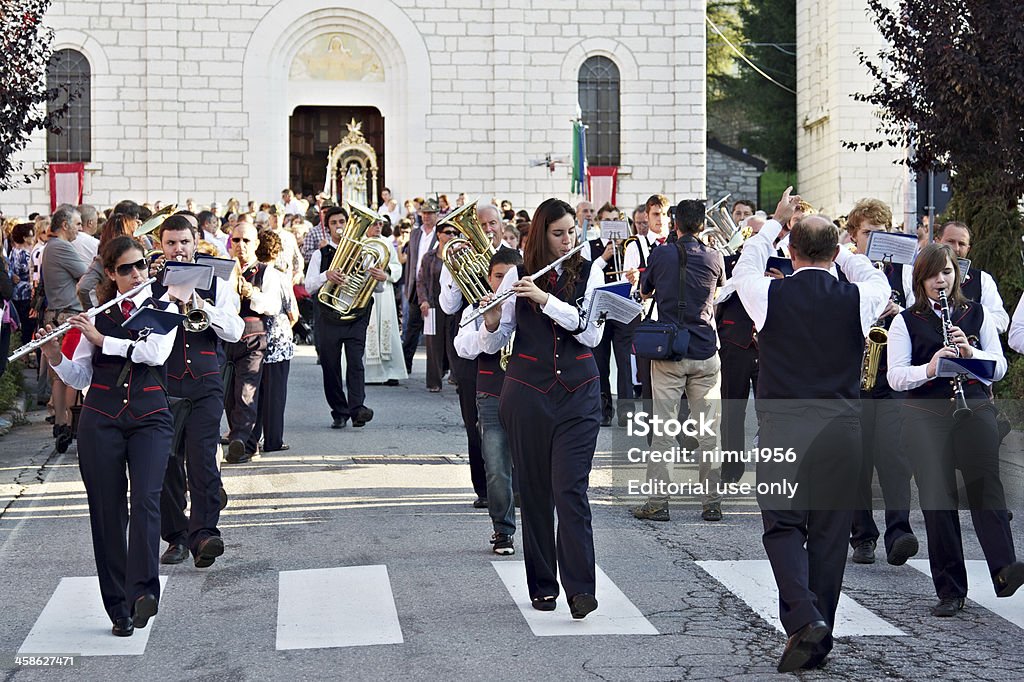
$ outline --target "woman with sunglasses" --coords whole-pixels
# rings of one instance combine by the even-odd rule
[[[1024,582],[1024,563],[1017,562],[999,470],[1000,435],[990,385],[1004,376],[1007,365],[994,323],[982,306],[963,297],[957,260],[950,246],[930,243],[916,256],[912,277],[915,304],[895,317],[887,337],[888,382],[894,391],[907,391],[902,411],[903,420],[901,446],[912,462],[926,527],[931,574],[939,601],[930,611],[936,617],[954,617],[964,606],[968,587],[959,520],[956,470],[961,470],[976,534],[983,550],[997,597],[1011,597]],[[954,419],[951,380],[937,374],[940,359],[957,357],[995,361],[991,379],[971,378],[963,380],[963,393],[971,412],[966,418]],[[948,303],[948,336],[957,349],[946,346],[941,301],[943,292]]]
[[[70,318],[71,334],[80,335],[71,357],[62,356],[60,339],[49,340],[41,349],[62,381],[79,390],[88,388],[79,424],[79,466],[87,494],[94,552],[103,602],[117,636],[130,636],[136,627],[143,628],[157,611],[159,595],[160,497],[173,431],[166,393],[166,372],[164,365],[173,347],[174,333],[141,336],[121,326],[136,308],[148,305],[166,306],[153,302],[148,288],[97,315],[94,320],[84,313]],[[96,289],[101,303],[141,285],[149,276],[143,246],[127,235],[112,239],[101,252],[107,279]],[[131,483],[131,515],[126,501],[129,479]],[[173,302],[164,309],[178,312]],[[53,330],[48,326],[40,335]]]
[[[603,283],[603,257],[592,264],[576,254],[534,282],[529,276],[571,251],[578,241],[574,210],[564,201],[548,198],[536,210],[524,251],[525,274],[508,271],[496,295],[511,289],[516,295],[484,315],[479,341],[484,353],[498,353],[515,336],[500,399],[499,416],[507,434],[520,489],[524,555],[532,607],[542,611],[555,610],[560,576],[573,618],[582,618],[596,609],[594,548],[587,488],[601,417],[599,374],[592,350],[600,341],[603,328],[584,318],[576,305],[581,299],[585,310],[594,287]],[[554,521],[555,510],[558,518],[557,536]]]

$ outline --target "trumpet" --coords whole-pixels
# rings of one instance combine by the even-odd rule
[[[469,325],[489,311],[500,305],[516,294],[511,288],[496,296],[487,304],[478,308],[472,313],[460,324],[460,328]],[[579,252],[589,244],[583,242],[561,257],[552,262],[532,275],[527,276],[531,281],[555,268],[557,265],[565,261]]]
[[[50,332],[22,346],[16,350],[7,358],[9,363],[41,347],[49,342],[65,335],[72,327],[71,322],[65,322]],[[83,314],[91,319],[124,300],[134,296],[157,281],[157,277],[151,277],[136,287],[117,296],[103,304],[92,308]]]
[[[967,404],[964,389],[964,381],[967,374],[957,374],[951,382],[953,390],[953,395],[951,399],[955,404],[953,416],[954,422],[959,422],[968,417],[972,414],[972,410]],[[947,295],[943,288],[939,293],[939,300],[942,323],[943,344],[953,350],[957,357],[961,357],[959,349],[951,339],[950,329],[952,325]]]
[[[181,305],[181,313],[185,315],[185,319],[182,323],[186,331],[198,333],[207,330],[210,326],[210,318],[208,313],[202,308],[198,294],[193,290],[191,297]]]

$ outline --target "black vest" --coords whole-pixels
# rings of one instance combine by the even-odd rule
[[[516,334],[511,356],[506,372],[506,379],[524,384],[545,394],[558,382],[570,393],[583,385],[600,377],[592,350],[577,341],[572,332],[563,328],[541,312],[537,305],[525,298],[517,298],[515,303],[516,325]],[[574,288],[568,292],[566,285],[567,276],[564,270],[551,294],[562,300],[574,303],[585,295],[590,263],[584,263]]]
[[[980,303],[982,294],[981,279],[982,271],[975,268],[969,268],[966,280],[961,283],[961,291],[963,296],[968,300]]]
[[[904,289],[903,276],[903,264],[889,264],[884,265],[883,271],[890,285],[892,298],[901,308],[906,308],[906,293]],[[891,324],[892,318],[889,318]]]
[[[496,397],[500,396],[505,377],[505,371],[500,368],[500,353],[494,354],[480,354],[477,358],[476,392]]]
[[[589,241],[590,249],[590,261],[593,262],[602,256],[605,250],[606,246],[602,241],[603,240],[599,238]],[[605,283],[612,283],[617,281],[619,275],[607,274],[614,270],[614,268],[606,267],[606,273],[604,276]]]
[[[738,293],[733,293],[730,297],[716,307],[715,314],[719,339],[722,344],[729,343],[745,349],[755,345],[756,333],[755,325],[747,313],[740,300]],[[727,278],[731,278],[734,266],[738,260],[740,253],[724,257],[725,274]]]
[[[221,344],[219,338],[211,326],[202,332],[189,332],[181,325],[175,336],[173,349],[167,361],[166,366],[168,376],[176,380],[187,378],[197,379],[201,377],[220,373],[221,362],[218,353]],[[195,290],[208,307],[216,303],[217,281],[215,277],[210,288],[205,290]],[[162,284],[154,284],[152,288],[154,298],[160,298],[167,290]]]
[[[902,315],[911,339],[911,364],[915,366],[928,364],[933,356],[943,346],[941,317],[930,311],[916,312],[907,309]],[[920,386],[907,392],[906,405],[946,415],[954,409],[951,379],[947,377],[937,377]],[[980,349],[980,332],[985,317],[981,304],[970,302],[965,307],[951,311],[951,323],[963,330],[972,346]],[[990,396],[988,386],[972,378],[963,382],[965,397],[970,401],[987,401]]]
[[[334,309],[319,300],[319,290],[316,297],[319,320],[331,324],[349,324],[356,320],[367,316],[371,310],[373,305],[372,295],[366,306],[355,313],[353,317],[344,318]],[[329,270],[337,250],[333,244],[329,243],[319,250],[321,258],[320,265],[320,274]],[[327,286],[327,282],[322,286]]]
[[[774,280],[769,284],[767,318],[757,337],[760,357],[757,393],[758,410],[772,411],[771,399],[807,399],[837,401],[832,404],[820,404],[822,410],[843,412],[858,411],[864,338],[860,317],[860,294],[855,285],[840,282],[827,271],[807,270],[790,277]]]
[[[107,355],[102,352],[102,348],[95,348],[92,359],[93,369],[92,383],[84,401],[83,407],[113,419],[120,417],[125,411],[136,420],[168,408],[168,404],[165,389],[167,378],[166,368],[136,363],[124,357]],[[98,331],[105,336],[121,339],[138,339],[138,333],[120,327],[125,319],[119,306],[115,306],[96,316],[94,323]]]
[[[266,334],[265,317],[252,310],[250,299],[241,299],[239,315],[243,318],[244,328],[240,341],[244,341],[250,337]],[[258,263],[254,266],[250,266],[241,276],[255,287],[262,289],[265,274],[268,264]]]

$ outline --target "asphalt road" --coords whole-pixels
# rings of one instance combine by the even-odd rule
[[[613,429],[602,429],[591,490],[598,565],[610,581],[597,590],[603,606],[586,621],[573,622],[564,603],[540,620],[516,607],[520,555],[500,558],[489,552],[490,523],[484,511],[473,509],[465,442],[453,386],[436,395],[425,391],[421,356],[413,377],[398,387],[369,386],[367,402],[377,414],[366,428],[333,431],[320,386],[319,369],[307,352],[293,360],[287,414],[287,452],[264,456],[246,465],[224,465],[224,481],[232,501],[220,518],[227,551],[210,569],[196,569],[188,562],[161,570],[167,579],[156,619],[124,641],[102,632],[104,615],[83,607],[75,578],[95,576],[86,506],[74,450],[55,456],[41,413],[0,442],[0,673],[7,680],[61,679],[260,680],[301,679],[386,680],[407,677],[429,680],[760,680],[786,677],[774,672],[786,638],[773,624],[773,584],[765,581],[759,515],[749,499],[726,501],[723,522],[700,522],[698,504],[675,509],[669,523],[638,522],[627,513],[628,500],[613,496],[609,466]],[[1021,680],[1024,676],[1024,594],[991,606],[971,602],[958,618],[936,619],[927,614],[935,598],[929,577],[912,566],[888,567],[880,549],[875,565],[848,564],[844,589],[849,619],[824,670],[802,674],[803,679]],[[84,638],[102,648],[130,642],[137,652],[76,657],[74,668],[14,666],[15,653],[74,654]],[[964,538],[968,559],[983,559],[965,513]],[[971,597],[991,595],[989,585],[972,583]],[[1013,523],[1020,542],[1024,513]],[[32,651],[42,640],[52,649]],[[914,523],[925,538],[919,513]]]

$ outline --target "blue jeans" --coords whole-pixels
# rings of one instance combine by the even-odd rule
[[[499,419],[499,398],[487,394],[477,393],[478,420],[482,441],[482,454],[485,466],[488,509],[495,532],[510,535],[515,533],[515,512],[513,502],[512,475],[512,462],[507,437]]]

